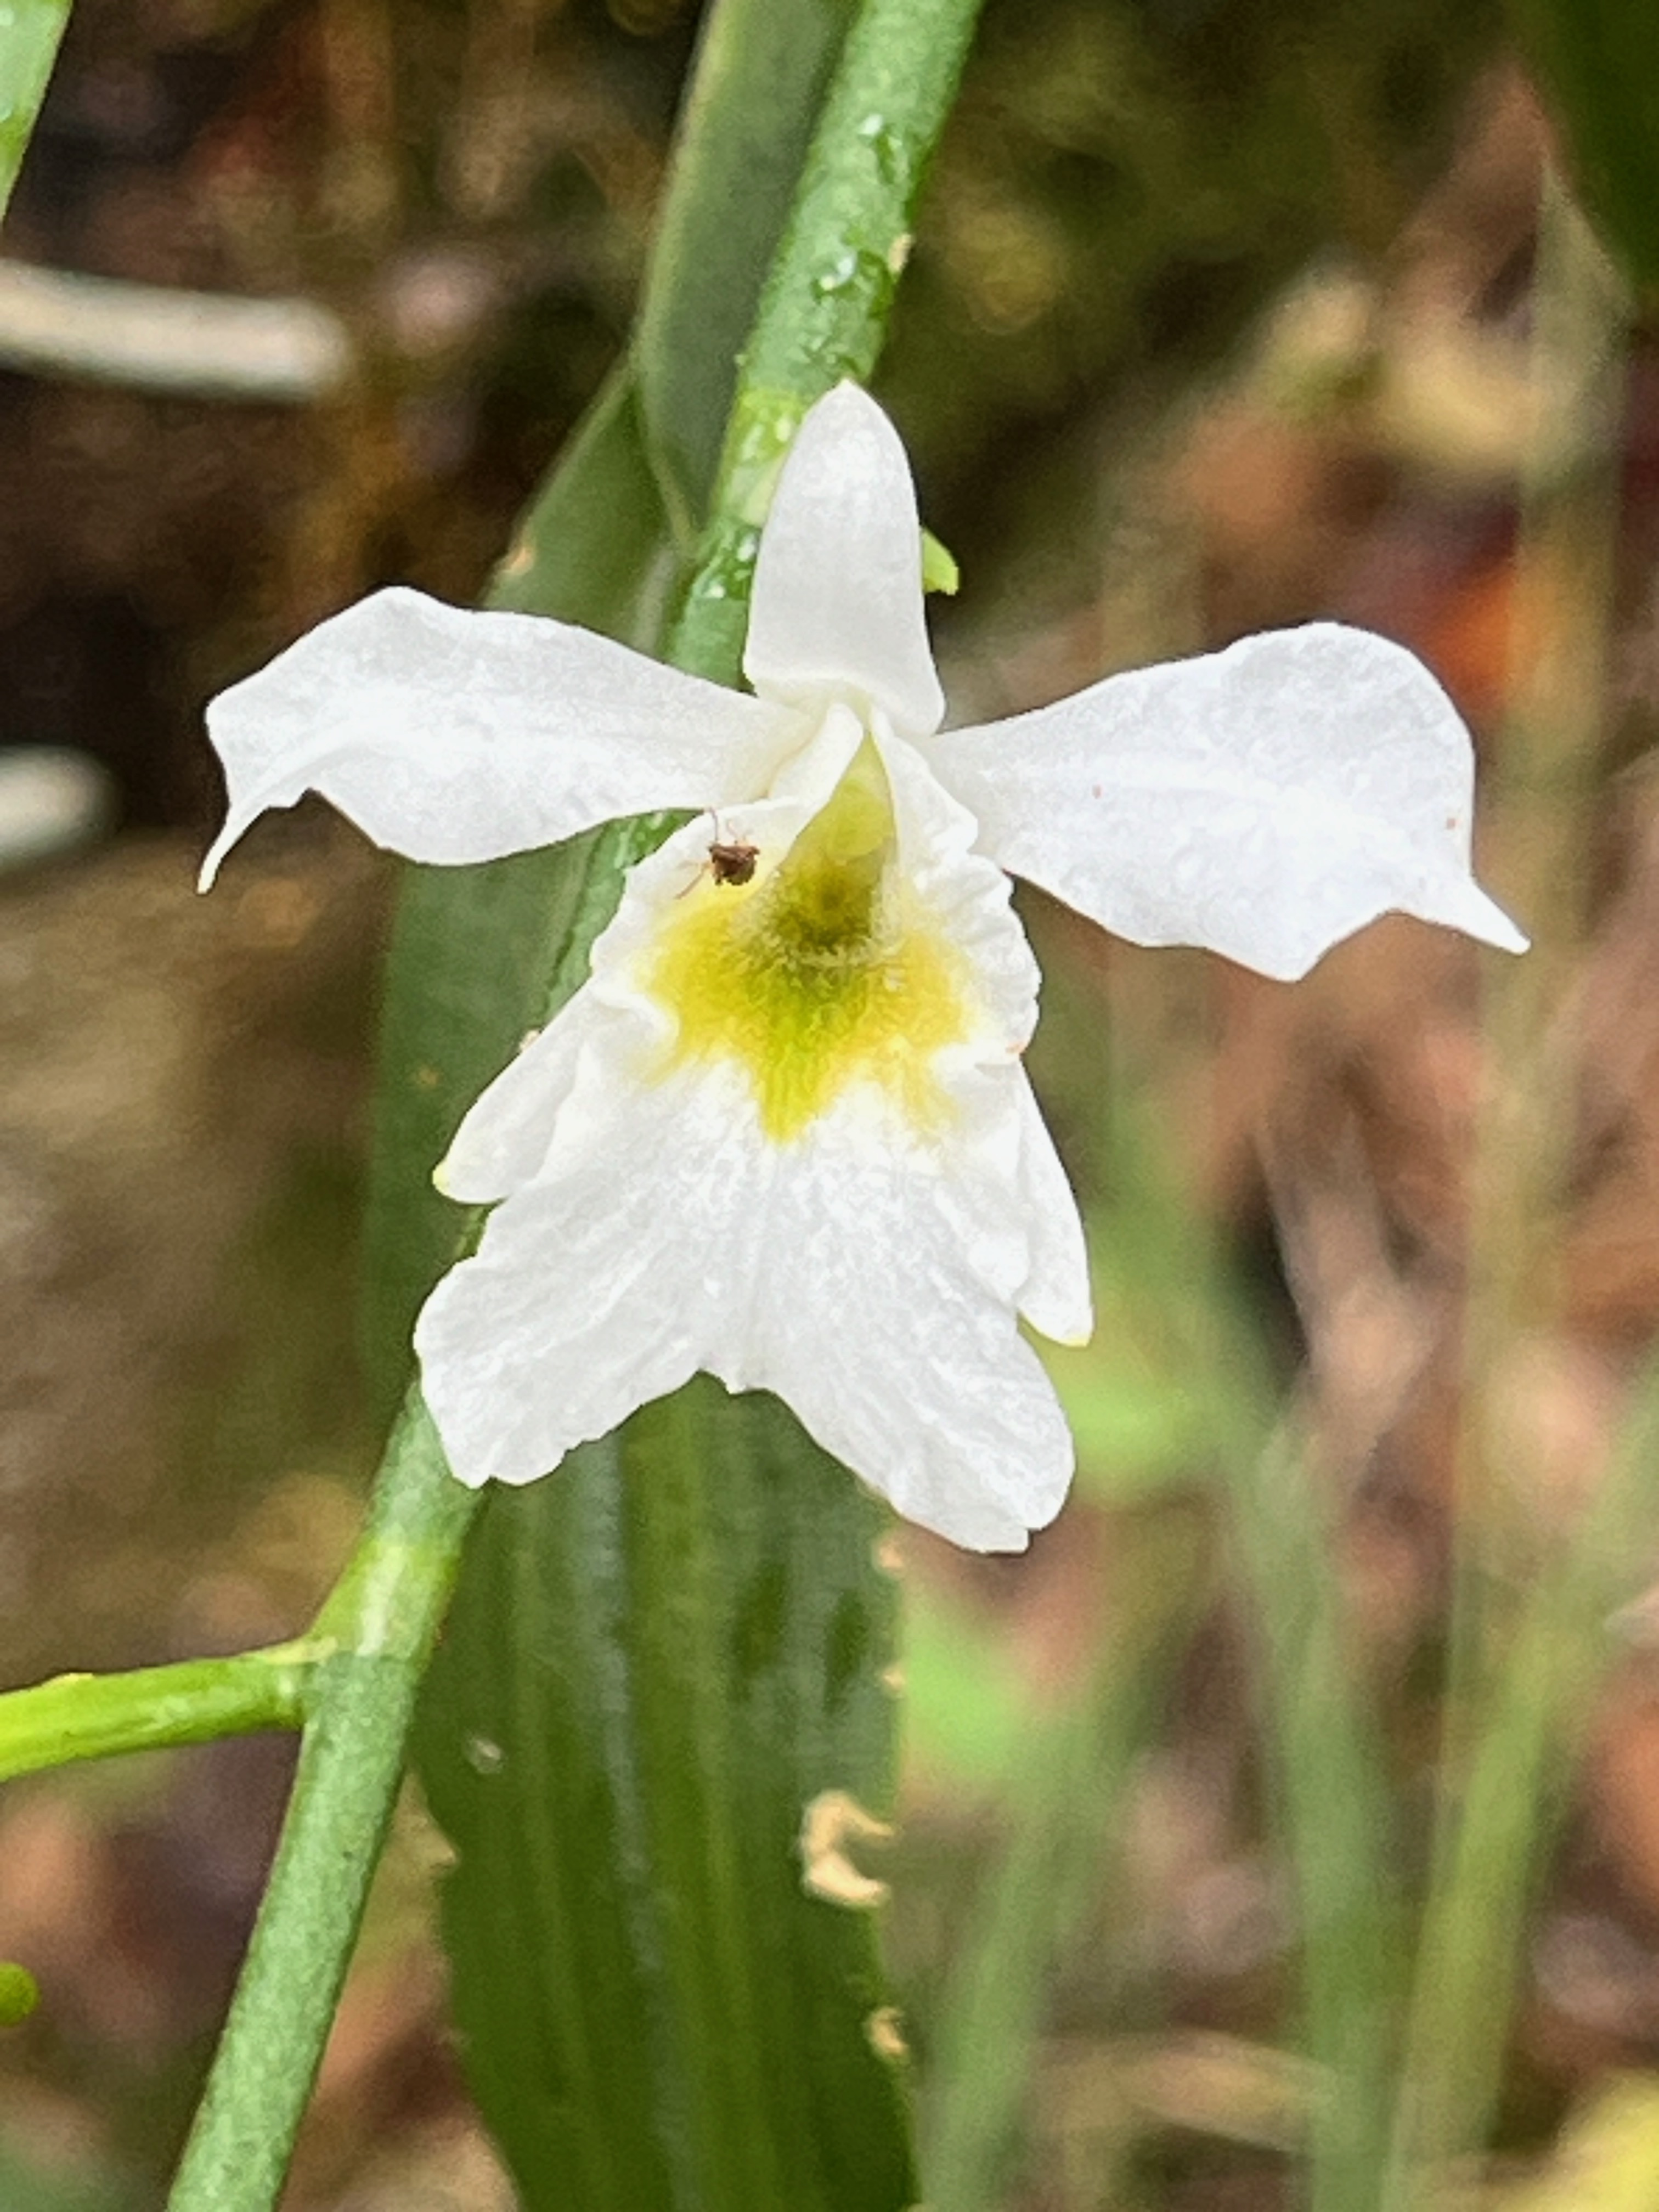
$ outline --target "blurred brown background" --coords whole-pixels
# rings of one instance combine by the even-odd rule
[[[344,1551],[374,1451],[351,1367],[354,1237],[389,866],[319,809],[266,822],[205,903],[191,886],[219,794],[198,723],[203,699],[362,590],[395,578],[465,601],[624,338],[697,11],[662,0],[82,0],[0,247],[9,263],[293,304],[281,372],[213,340],[165,381],[143,352],[155,300],[100,295],[93,337],[16,337],[0,283],[0,748],[70,747],[106,773],[43,858],[0,817],[0,1669],[6,1682],[271,1639],[301,1625]],[[1425,1],[1281,10],[1254,0],[992,0],[906,283],[882,386],[915,451],[927,518],[964,570],[937,631],[958,716],[1035,704],[1104,672],[1319,614],[1369,624],[1415,647],[1449,686],[1495,766],[1527,632],[1516,613],[1516,502],[1534,411],[1528,313],[1545,125],[1489,11]],[[1480,1074],[1474,952],[1413,924],[1383,923],[1291,992],[1201,960],[1113,947],[1033,902],[1051,1010],[1034,1062],[1081,1181],[1100,1051],[1150,1069],[1182,1170],[1250,1285],[1268,1357],[1316,1403],[1358,1638],[1426,1759],[1442,1607],[1468,1156]],[[35,1970],[44,2006],[0,2039],[0,2212],[125,2212],[156,2204],[231,1978],[282,1801],[289,1747],[259,1741],[15,1786],[0,1799],[0,1953]],[[1055,1990],[1022,2206],[1103,2203],[1064,2175],[1103,2052],[1133,2201],[1212,2212],[1280,2202],[1285,2090],[1267,2059],[1288,1976],[1285,1910],[1264,1822],[1237,1594],[1204,1596],[1162,1735],[1121,1810],[1135,1899]],[[1652,1110],[1659,837],[1645,754],[1659,701],[1653,576],[1659,386],[1638,341],[1611,453],[1619,544],[1606,680],[1583,799],[1576,936],[1550,951],[1578,1056],[1555,1297],[1501,1381],[1518,1495],[1547,1521],[1591,1483],[1659,1301],[1659,1133]],[[1605,1701],[1559,1868],[1537,1917],[1506,2124],[1516,2155],[1537,2152],[1575,2098],[1659,2045],[1659,1711],[1638,1618]],[[427,1893],[437,1844],[412,1806],[396,1839],[292,2190],[295,2212],[505,2204],[447,2052]],[[915,1580],[1020,1697],[1058,1695],[1103,1615],[1136,1516],[1205,1513],[1200,1468],[1112,1428],[1087,1437],[1079,1498],[1025,1563],[971,1563],[907,1537]],[[895,1951],[921,2034],[995,1822],[995,1722],[918,1687]],[[1501,897],[1528,882],[1526,808],[1490,820],[1485,873]],[[1159,2027],[1122,2059],[1138,2008]]]

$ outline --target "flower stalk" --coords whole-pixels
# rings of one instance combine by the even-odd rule
[[[0,1696],[0,1783],[40,1771],[127,1752],[175,1747],[232,1735],[302,1726],[315,1671],[330,1648],[320,1636],[313,1636],[263,1650],[107,1674],[69,1674]]]
[[[290,1808],[236,1996],[169,2202],[169,2212],[250,2212],[276,2203],[334,2013],[401,1777],[415,1698],[459,1565],[462,1541],[478,1501],[449,1477],[436,1437],[413,1392],[389,1444],[363,1538],[319,1622],[319,1640],[333,1650],[318,1662]]]

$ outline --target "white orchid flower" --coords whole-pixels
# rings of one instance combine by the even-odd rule
[[[319,791],[377,842],[421,862],[470,863],[558,841],[612,817],[673,807],[701,811],[632,872],[584,987],[466,1114],[438,1180],[459,1200],[498,1203],[477,1250],[436,1287],[415,1331],[425,1397],[458,1477],[524,1483],[698,1370],[783,1398],[819,1443],[915,1520],[975,1549],[1018,1549],[1060,1510],[1073,1466],[1067,1424],[1018,1319],[1066,1343],[1089,1334],[1090,1291],[1078,1209],[1020,1064],[1036,1017],[1037,971],[1009,899],[1011,870],[1137,943],[1199,945],[1284,979],[1384,910],[1398,908],[1516,951],[1525,941],[1470,875],[1473,763],[1468,736],[1437,684],[1406,650],[1374,635],[1325,624],[1253,637],[1215,655],[1109,678],[1055,707],[942,733],[943,701],[925,629],[917,507],[903,447],[878,405],[846,385],[810,410],[783,469],[759,550],[744,664],[753,697],[684,675],[581,629],[518,613],[461,611],[406,590],[386,590],[325,623],[209,709],[231,801],[203,881],[260,811]]]

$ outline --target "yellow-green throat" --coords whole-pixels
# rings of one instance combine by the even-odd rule
[[[764,1132],[779,1144],[795,1139],[854,1082],[867,1081],[888,1091],[919,1126],[936,1124],[949,1110],[932,1065],[939,1048],[964,1037],[969,1027],[964,960],[926,914],[900,874],[890,792],[875,747],[867,738],[830,799],[775,870],[750,884],[706,875],[686,897],[669,904],[645,975],[646,989],[675,1014],[679,1027],[664,1071],[690,1062],[736,1059],[750,1079]]]

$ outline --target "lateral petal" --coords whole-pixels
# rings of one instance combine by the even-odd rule
[[[902,734],[921,735],[938,728],[945,708],[926,629],[920,523],[908,459],[896,430],[878,405],[856,386],[845,382],[816,403],[804,420],[784,464],[763,531],[756,568],[744,668],[757,695],[791,705],[813,707],[838,696],[866,711],[878,706]]]
[[[1020,1186],[1030,1238],[1029,1274],[1018,1295],[1019,1310],[1033,1328],[1061,1344],[1085,1344],[1093,1329],[1092,1297],[1084,1231],[1076,1199],[1023,1068],[1015,1078],[1019,1088]]]
[[[1318,624],[1249,637],[1218,653],[1114,677],[1054,706],[986,726],[944,733],[925,749],[939,775],[979,818],[983,850],[1118,934],[1145,945],[1200,945],[1281,980],[1300,977],[1333,945],[1389,909],[1449,925],[1505,950],[1523,951],[1526,940],[1471,876],[1474,758],[1467,731],[1441,687],[1410,652],[1382,638],[1336,624]]]
[[[224,766],[229,793],[228,817],[201,871],[204,890],[225,854],[261,811],[319,791],[377,842],[420,861],[460,865],[552,843],[606,820],[664,808],[719,806],[763,790],[806,731],[788,712],[672,669],[576,626],[522,614],[462,610],[399,586],[375,593],[315,628],[260,671],[222,694],[208,707],[208,730]]]
[[[489,1083],[465,1114],[433,1180],[444,1195],[466,1204],[493,1203],[532,1178],[546,1154],[556,1118],[574,1084],[580,1047],[592,1011],[587,994],[579,991],[545,1028],[526,1040],[514,1059]]]
[[[980,826],[972,813],[944,785],[924,752],[893,733],[880,714],[873,717],[872,732],[890,788],[903,876],[913,895],[939,920],[970,969],[984,1018],[965,1046],[965,1058],[975,1063],[1016,1060],[1029,1042],[1036,1022],[1039,971],[1023,927],[1009,905],[1012,889],[1005,869],[980,849]]]

